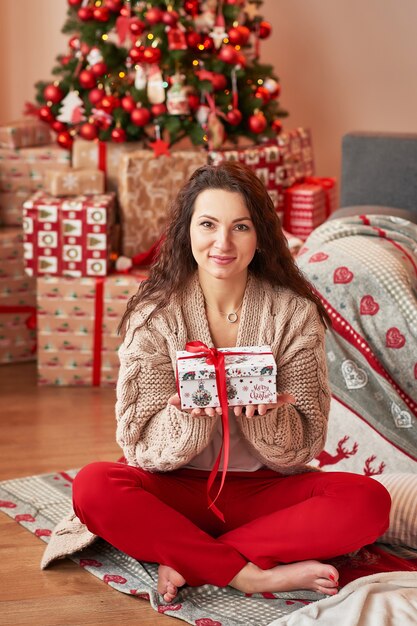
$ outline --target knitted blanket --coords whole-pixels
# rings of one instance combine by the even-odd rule
[[[330,220],[316,229],[306,241],[297,258],[299,266],[318,292],[332,319],[333,327],[327,334],[326,345],[332,394],[358,414],[383,437],[404,453],[417,461],[417,352],[417,225],[399,218],[373,215]],[[384,469],[383,461],[373,458],[366,473],[378,473]],[[340,451],[354,451],[353,441],[344,440]],[[332,461],[323,457],[322,465]]]

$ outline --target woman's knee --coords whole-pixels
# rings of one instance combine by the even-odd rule
[[[389,517],[391,506],[391,498],[389,493],[383,485],[370,477],[358,475],[352,488],[352,497],[358,518],[368,525],[374,527],[376,532],[381,534],[385,531],[389,524]]]
[[[112,476],[111,478],[112,468],[117,464],[110,462],[94,462],[80,469],[75,478],[73,484],[73,499],[74,509],[84,510],[87,507],[97,507],[100,503],[103,504],[109,496],[112,490]]]

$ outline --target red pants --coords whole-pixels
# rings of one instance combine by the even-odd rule
[[[356,550],[376,540],[389,526],[390,496],[381,484],[365,476],[339,472],[312,472],[284,477],[271,470],[264,469],[253,472],[229,472],[222,492],[217,502],[225,517],[224,524],[208,509],[206,491],[208,472],[185,469],[167,473],[152,473],[120,463],[99,462],[88,465],[78,473],[73,486],[74,511],[88,529],[122,551],[141,561],[155,562],[173,567],[193,586],[208,584],[224,586],[250,561],[265,570],[278,564],[311,559],[326,559]]]

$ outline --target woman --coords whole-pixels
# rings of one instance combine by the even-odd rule
[[[390,505],[389,493],[378,483],[364,476],[310,471],[305,465],[323,450],[330,399],[324,349],[326,313],[292,259],[272,203],[262,182],[245,166],[226,162],[216,167],[207,165],[197,170],[178,195],[159,258],[146,281],[131,300],[122,322],[124,342],[120,350],[121,365],[117,388],[117,439],[128,463],[93,463],[80,471],[74,483],[74,511],[89,530],[138,560],[159,562],[158,592],[170,603],[182,585],[230,585],[246,593],[308,589],[331,595],[338,592],[338,571],[321,560],[355,550],[379,537],[387,529]],[[277,398],[274,404],[229,409],[230,453],[226,482],[217,502],[225,517],[223,522],[207,507],[206,482],[221,445],[221,419],[217,408],[181,410],[175,379],[176,351],[197,340],[214,347],[270,345],[277,363]]]

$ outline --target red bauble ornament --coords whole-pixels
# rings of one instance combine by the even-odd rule
[[[236,65],[241,67],[244,68],[247,66],[247,60],[244,54],[240,52],[237,52],[236,57]]]
[[[116,108],[120,106],[120,100],[116,96],[110,95],[104,95],[100,103],[100,108],[108,113],[110,113]]]
[[[79,135],[84,139],[91,141],[97,138],[98,134],[97,126],[88,122],[83,124],[82,125],[79,130]]]
[[[211,80],[213,87],[214,91],[218,91],[226,89],[227,85],[227,81],[226,77],[222,74],[213,73]]]
[[[71,37],[68,42],[69,47],[73,50],[78,50],[80,47],[80,39],[78,35],[75,35]]]
[[[58,133],[60,133],[66,130],[67,127],[66,124],[60,121],[56,120],[54,120],[51,124],[51,126],[52,130]]]
[[[90,51],[90,46],[84,42],[81,42],[80,45],[80,50],[83,56],[86,56]]]
[[[104,89],[94,88],[89,92],[88,97],[89,101],[94,105],[98,105],[101,101],[105,94]]]
[[[93,12],[93,16],[96,21],[103,22],[103,23],[108,21],[110,17],[110,12],[109,8],[101,6],[101,7],[94,8]]]
[[[64,92],[57,86],[53,84],[52,84],[45,86],[43,93],[44,99],[51,102],[55,104],[61,101],[64,96]]]
[[[261,133],[266,129],[267,125],[267,121],[264,115],[260,112],[259,112],[249,117],[248,123],[249,127],[252,132],[257,134]]]
[[[60,60],[61,65],[65,67],[72,59],[73,57],[70,55],[65,55],[61,57],[60,56],[59,62]]]
[[[119,12],[122,6],[122,0],[105,0],[105,5],[110,11],[115,12]]]
[[[278,119],[274,119],[272,122],[271,127],[272,129],[277,135],[282,131],[283,125],[282,121]]]
[[[161,50],[162,49],[150,47],[145,47],[144,51],[143,52],[143,62],[151,64],[155,64],[159,63],[160,60],[162,55]]]
[[[118,128],[114,128],[111,132],[111,140],[114,142],[118,143],[122,143],[126,141],[127,137],[125,130],[117,127]]]
[[[103,62],[99,62],[95,64],[90,68],[95,76],[98,77],[102,76],[107,73],[108,69],[107,64]]]
[[[176,25],[178,21],[179,17],[179,15],[176,11],[172,10],[168,11],[163,12],[162,21],[165,25],[172,27]]]
[[[156,7],[153,7],[146,11],[145,15],[145,19],[149,22],[148,23],[153,25],[161,22],[163,17],[163,11]]]
[[[224,45],[220,50],[218,54],[218,58],[222,61],[228,64],[236,64],[237,58],[237,53],[235,49],[232,45]]]
[[[140,127],[144,126],[149,123],[151,116],[149,110],[144,107],[140,107],[131,112],[131,120],[133,124]]]
[[[129,51],[129,55],[133,63],[140,63],[144,61],[144,54],[145,48],[142,44],[141,46],[135,46]]]
[[[234,27],[229,30],[228,35],[229,40],[232,45],[238,45],[242,46],[247,44],[250,36],[250,30],[245,26],[239,25],[241,26]]]
[[[199,4],[198,0],[186,0],[184,3],[184,10],[190,15],[194,17],[198,14],[199,8]]]
[[[137,18],[132,18],[130,24],[130,29],[131,33],[136,37],[139,37],[144,31],[146,27],[146,23],[141,20]]]
[[[121,100],[121,105],[124,110],[130,113],[136,108],[136,103],[132,96],[128,95],[125,95]]]
[[[262,21],[259,25],[259,32],[258,34],[260,39],[265,39],[269,37],[272,31],[272,27],[270,23],[266,21]]]
[[[200,34],[194,31],[190,31],[186,33],[186,41],[189,48],[193,48],[196,49],[201,43],[202,38]]]
[[[68,0],[68,5],[72,7],[76,7],[81,5],[82,0]]]
[[[188,103],[191,111],[196,111],[198,108],[200,104],[200,99],[198,95],[193,93],[192,93],[187,96]]]
[[[50,123],[51,122],[55,119],[53,114],[49,106],[43,105],[45,106],[41,106],[38,110],[38,116],[42,121]]]
[[[77,15],[78,13],[78,18],[82,21],[88,21],[92,19],[93,17],[93,10],[89,7],[82,7],[78,10]]]
[[[261,87],[258,87],[255,93],[255,97],[258,98],[262,100],[263,104],[267,104],[270,100],[271,99],[271,95],[269,91],[264,87],[260,86]]]
[[[67,131],[63,131],[58,134],[56,140],[59,145],[64,148],[68,150],[71,149],[73,142],[73,138],[71,134]]]
[[[87,89],[91,89],[96,86],[96,78],[92,70],[82,70],[78,76],[78,80],[82,88]]]
[[[214,50],[214,41],[212,37],[211,37],[208,36],[203,39],[202,44],[204,47],[205,51],[206,51],[210,52]]]
[[[242,120],[242,113],[237,109],[233,109],[229,111],[228,111],[226,115],[227,120],[232,126],[236,126],[239,125]]]
[[[151,112],[153,117],[157,117],[166,113],[167,109],[165,104],[163,103],[158,103],[151,106]]]

